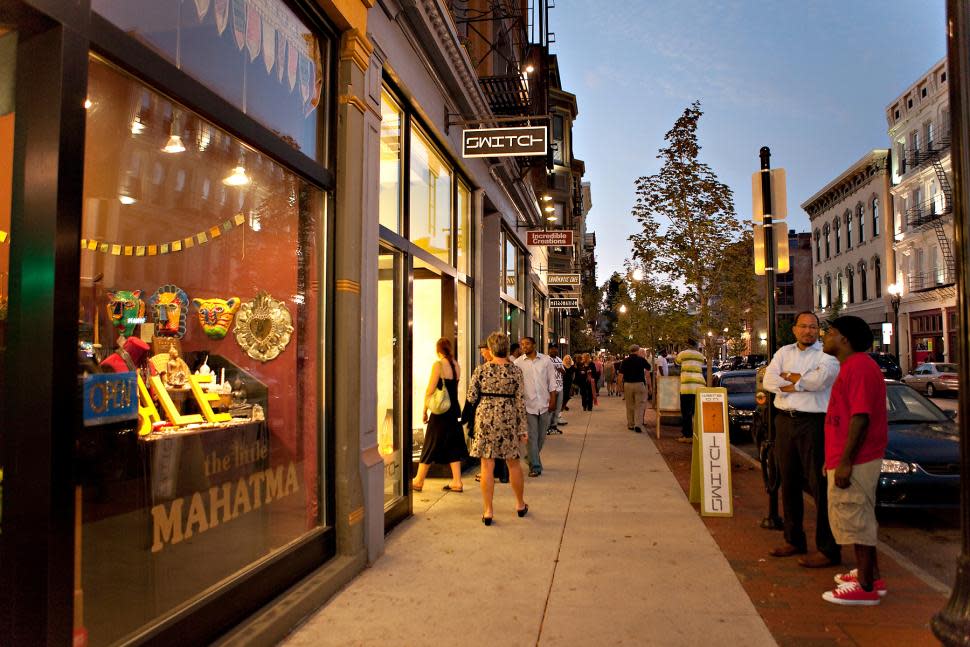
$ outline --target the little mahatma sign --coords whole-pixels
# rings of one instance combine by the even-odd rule
[[[579,309],[579,297],[573,297],[559,298],[549,297],[549,308]]]
[[[550,286],[579,286],[581,281],[580,274],[576,273],[575,274],[569,273],[564,274],[560,273],[548,273],[546,284]]]
[[[463,158],[483,157],[536,156],[543,156],[547,154],[548,140],[546,126],[530,126],[526,127],[518,127],[463,130],[462,144]]]
[[[537,230],[537,231],[527,231],[527,245],[535,246],[569,247],[573,245],[573,230]]]

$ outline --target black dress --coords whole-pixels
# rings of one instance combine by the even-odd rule
[[[458,379],[451,379],[439,378],[439,388],[443,381],[449,396],[451,405],[448,411],[442,414],[429,414],[428,422],[421,456],[419,462],[423,464],[447,464],[462,460],[468,457],[464,434],[459,423],[461,409],[458,403]],[[449,361],[454,376],[454,364]]]

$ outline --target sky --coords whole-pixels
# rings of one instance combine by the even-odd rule
[[[751,174],[759,168],[759,148],[770,146],[772,168],[786,168],[789,229],[809,231],[808,215],[798,206],[874,148],[889,148],[885,108],[946,54],[944,0],[773,0],[558,0],[550,13],[550,28],[556,35],[550,51],[558,55],[563,89],[577,95],[579,114],[573,130],[573,154],[584,161],[593,203],[586,229],[597,233],[597,282],[602,283],[632,255],[628,236],[640,229],[630,213],[635,200],[635,179],[658,171],[657,150],[664,145],[664,136],[686,107],[696,98],[705,114],[699,119],[700,156],[733,191],[737,215],[746,221],[751,215]]]

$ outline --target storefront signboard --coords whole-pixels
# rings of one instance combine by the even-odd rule
[[[539,230],[527,232],[527,245],[533,246],[571,247],[573,244],[573,230]]]
[[[549,307],[555,309],[578,309],[580,306],[578,297],[567,297],[563,298],[553,297],[549,297]]]
[[[696,396],[694,424],[694,437],[691,476],[690,500],[701,504],[702,516],[733,516],[733,500],[731,484],[731,468],[726,388],[701,388]]]
[[[548,139],[546,126],[529,126],[527,127],[493,128],[483,129],[469,129],[463,130],[462,141],[462,150],[464,158],[485,157],[538,156],[547,155]]]
[[[553,273],[549,272],[547,276],[546,284],[549,286],[580,286],[581,275],[577,273]]]

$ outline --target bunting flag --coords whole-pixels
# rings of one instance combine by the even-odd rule
[[[90,251],[117,256],[133,256],[140,257],[162,255],[179,252],[197,245],[204,245],[237,227],[244,226],[246,222],[245,216],[241,213],[219,224],[211,227],[187,237],[162,243],[138,245],[89,239],[82,239],[80,244],[82,251]]]
[[[218,33],[221,37],[228,25],[229,0],[214,0],[214,7],[215,19]]]
[[[231,0],[231,6],[233,29],[234,38],[238,49],[241,50],[245,47],[246,41],[246,25],[247,11],[246,0]]]
[[[278,82],[282,83],[284,78],[287,47],[287,42],[282,33],[278,33],[276,37],[277,38],[276,45],[277,49],[276,53],[277,65],[277,72]]]
[[[299,80],[300,90],[304,105],[308,101],[310,92],[311,81],[310,74],[311,64],[309,60],[301,54],[299,56]]]
[[[322,72],[322,64],[320,58],[320,52],[316,42],[309,44],[311,54],[313,57],[311,68],[314,78],[309,101],[305,103],[305,116],[307,116],[318,107],[322,96],[323,77]]]
[[[276,53],[276,30],[268,20],[264,20],[262,28],[263,32],[262,36],[263,44],[263,54],[264,62],[267,74],[271,73],[275,61]]]
[[[195,0],[196,10],[197,8],[197,14],[200,22],[204,19],[208,12],[210,5],[210,0]]]
[[[297,79],[298,63],[298,53],[292,42],[288,43],[287,66],[287,73],[290,89],[292,92],[295,87]]]
[[[250,63],[259,56],[261,45],[262,29],[260,15],[254,3],[250,2],[247,6],[246,29],[246,46],[249,52]]]

